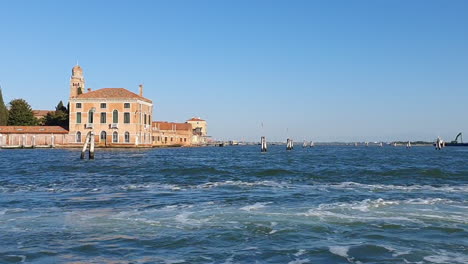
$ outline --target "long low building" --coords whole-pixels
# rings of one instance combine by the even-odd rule
[[[0,147],[9,147],[13,148],[30,147],[54,147],[58,145],[65,145],[70,139],[69,131],[59,126],[0,126]]]
[[[152,123],[152,140],[154,146],[188,146],[192,145],[192,141],[193,129],[191,123],[178,123],[162,121],[156,121]]]

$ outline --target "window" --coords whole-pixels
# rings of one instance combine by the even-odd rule
[[[124,103],[124,108],[130,108],[130,103]]]
[[[78,131],[76,134],[76,141],[77,143],[81,143],[81,132]]]
[[[106,142],[107,134],[105,131],[102,131],[100,135],[101,142]]]
[[[125,132],[125,143],[130,143],[130,136],[129,132]]]
[[[81,112],[77,112],[76,119],[76,123],[79,124],[81,123]]]
[[[88,114],[88,123],[92,124],[93,122],[93,113],[94,113],[91,109]]]
[[[119,111],[115,110],[113,112],[113,123],[118,123],[118,112]]]
[[[187,138],[184,138],[184,142],[188,141],[187,140]]]
[[[148,124],[151,125],[151,115],[149,115],[148,118]]]
[[[147,116],[148,115],[144,114],[144,123],[146,126],[147,122]]]
[[[105,113],[101,113],[101,117],[100,120],[101,118],[101,123],[105,124],[106,122],[106,113],[104,112]]]
[[[76,108],[78,108],[78,109],[82,107],[82,104],[80,103],[76,103]]]
[[[126,112],[125,114],[124,112],[124,123],[129,124],[130,122],[130,113]]]
[[[107,107],[106,104],[107,103],[101,103],[100,106],[101,109],[105,109]]]
[[[117,132],[113,132],[113,143],[118,143],[118,133]]]

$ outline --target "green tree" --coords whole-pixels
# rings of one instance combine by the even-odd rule
[[[69,125],[69,118],[68,109],[64,106],[62,101],[60,101],[58,105],[56,107],[56,111],[54,112],[50,112],[44,117],[42,121],[44,125],[51,126],[60,126],[66,129],[68,129]]]
[[[2,93],[1,87],[0,89],[0,126],[4,126],[8,124],[8,111],[4,103]]]
[[[10,108],[8,116],[8,125],[25,126],[33,126],[38,124],[38,120],[34,117],[32,110],[29,104],[23,99],[15,99],[10,102]]]
[[[64,106],[62,101],[60,101],[56,107],[56,111],[58,111],[67,112],[67,108]]]

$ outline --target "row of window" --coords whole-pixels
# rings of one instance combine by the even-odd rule
[[[118,112],[117,110],[114,110],[112,114],[112,123],[119,123],[119,119]],[[100,113],[100,123],[104,124],[107,123],[107,114],[107,112]],[[88,123],[94,123],[94,113],[91,109],[88,113]],[[129,124],[130,122],[130,113],[125,111],[124,116],[124,123]],[[151,122],[151,115],[148,115],[144,114],[144,124],[150,124]],[[76,123],[80,125],[82,121],[81,112],[77,112],[76,117]]]
[[[168,141],[168,137],[153,136],[152,139],[154,141],[161,141],[165,143],[169,142]],[[187,138],[179,138],[179,141],[182,142],[187,142]],[[170,139],[170,142],[173,142],[174,141],[174,139],[172,136]],[[175,139],[176,142],[178,140],[176,139]]]
[[[105,103],[100,103],[100,108],[103,109],[107,108],[107,104]],[[82,107],[82,103],[76,103],[76,107],[77,109],[81,109]],[[124,108],[130,108],[130,103],[124,103]]]
[[[114,131],[112,135],[112,142],[114,143],[118,143],[119,141],[119,139],[118,132]],[[100,134],[100,141],[102,142],[106,142],[107,137],[107,133],[104,131],[103,130]],[[130,134],[129,132],[125,132],[124,135],[124,142],[126,143],[130,143]],[[76,141],[77,143],[81,143],[82,141],[82,136],[81,132],[77,132],[76,135]]]

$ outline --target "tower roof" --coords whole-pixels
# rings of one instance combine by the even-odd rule
[[[76,72],[83,72],[82,68],[78,65],[77,65],[73,67],[72,70],[72,74]]]

